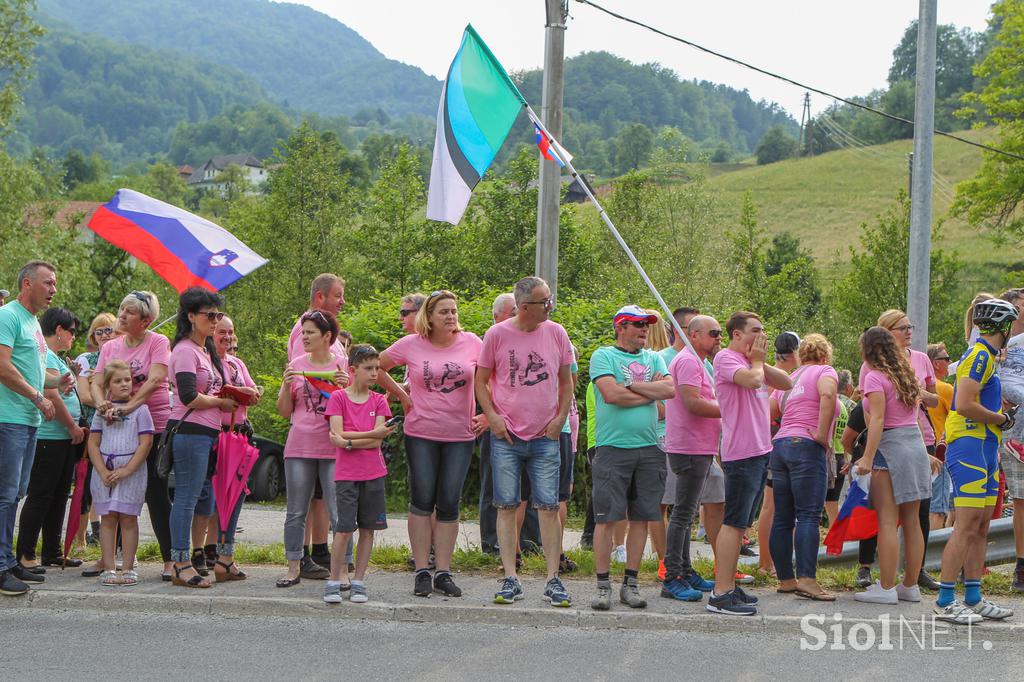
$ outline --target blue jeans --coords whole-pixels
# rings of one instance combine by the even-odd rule
[[[794,437],[775,440],[771,461],[775,509],[770,538],[770,550],[779,581],[794,579],[793,566],[794,543],[796,556],[796,576],[803,578],[815,578],[818,547],[820,543],[819,526],[827,488],[827,465],[825,448],[818,443],[809,439]]]
[[[27,494],[30,475],[35,454],[37,428],[24,425],[8,423],[0,423],[0,571],[8,570],[17,564],[13,549],[13,536],[19,500]]]
[[[438,522],[455,522],[459,520],[461,494],[473,455],[475,441],[449,442],[434,441],[413,436],[405,435],[410,492],[409,514],[420,516],[430,516],[436,509]]]
[[[171,541],[171,560],[180,563],[190,561],[191,531],[193,518],[207,475],[210,454],[215,441],[214,436],[199,434],[177,434],[173,438],[173,469],[176,483],[175,492],[170,515]]]
[[[531,505],[536,509],[555,510],[559,508],[558,492],[561,461],[559,442],[542,436],[533,440],[525,441],[512,436],[513,444],[491,434],[491,461],[493,485],[493,507],[500,509],[516,508],[520,504],[521,480],[520,473],[524,465],[531,483]]]

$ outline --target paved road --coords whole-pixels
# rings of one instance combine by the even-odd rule
[[[20,608],[4,602],[0,607],[0,625],[4,633],[0,667],[22,679],[160,679],[194,679],[204,676],[259,680],[348,678],[430,680],[539,679],[754,680],[889,679],[982,680],[1015,678],[1024,664],[1024,649],[1001,641],[990,651],[982,648],[935,651],[912,648],[890,651],[801,651],[798,637],[766,635],[740,639],[733,633],[605,631],[558,627],[445,626],[341,620],[130,614],[117,616],[86,611],[59,612]]]

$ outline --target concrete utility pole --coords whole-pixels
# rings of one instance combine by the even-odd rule
[[[919,0],[919,29],[917,46],[914,145],[912,163],[907,312],[910,320],[916,327],[912,345],[915,350],[925,351],[928,341],[928,328],[932,207],[932,178],[935,92],[937,0]]]
[[[555,139],[560,139],[562,131],[564,68],[564,37],[568,15],[568,0],[545,0],[546,16],[546,28],[541,121]],[[553,296],[557,295],[561,169],[558,165],[541,157],[540,164],[535,266],[536,274],[548,282]]]

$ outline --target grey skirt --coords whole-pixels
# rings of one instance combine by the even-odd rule
[[[917,500],[929,499],[931,492],[931,476],[928,456],[920,429],[914,426],[892,428],[884,431],[873,464],[873,469],[888,470],[892,481],[895,503],[900,504]]]

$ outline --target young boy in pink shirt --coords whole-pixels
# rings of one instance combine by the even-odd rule
[[[332,393],[325,412],[330,424],[330,441],[336,448],[335,479],[337,514],[330,577],[325,588],[324,601],[328,603],[341,603],[342,577],[348,578],[347,563],[342,557],[354,530],[359,529],[358,551],[354,576],[351,582],[351,602],[367,603],[368,596],[363,580],[372,550],[375,531],[386,529],[385,484],[387,469],[380,447],[382,442],[397,427],[385,425],[386,420],[392,416],[385,395],[369,390],[377,382],[379,370],[379,354],[372,346],[360,344],[352,347],[349,356],[349,369],[351,382],[347,388]]]

